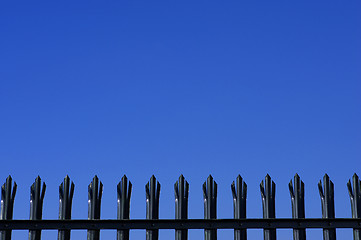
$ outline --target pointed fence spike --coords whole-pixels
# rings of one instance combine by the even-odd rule
[[[322,200],[323,199],[325,198],[324,193],[322,187],[322,181],[320,180],[318,184],[319,193]]]
[[[203,194],[203,198],[206,199],[207,197],[207,192],[206,181],[202,186]]]
[[[130,181],[128,181],[128,179],[125,174],[119,183],[118,182],[117,189],[117,219],[119,220],[130,219],[130,199],[131,195],[132,185]],[[129,230],[117,230],[117,240],[129,240]]]
[[[263,199],[267,198],[266,197],[264,189],[264,181],[262,180],[260,184],[260,187],[261,197]]]
[[[189,186],[183,175],[181,175],[178,180],[174,185],[175,189],[175,219],[188,219],[188,190]],[[179,230],[175,229],[175,239],[178,240],[187,240],[188,238],[188,230]]]
[[[154,175],[153,174],[148,183],[147,183],[145,187],[146,191],[146,213],[147,219],[159,219],[159,206],[160,188],[160,184],[156,179]],[[147,230],[146,233],[146,239],[149,240],[158,240],[159,232],[159,230]]]
[[[150,197],[149,182],[148,182],[145,187],[146,193],[146,198],[148,202],[150,198]]]
[[[351,201],[353,201],[354,197],[352,187],[351,181],[350,179],[347,183],[347,186],[349,194]],[[352,209],[353,208],[353,204],[351,204]]]
[[[260,186],[262,200],[263,212],[263,218],[267,219],[271,218],[275,218],[275,189],[276,191],[275,185],[268,173],[267,174],[264,181],[262,179]],[[276,240],[276,229],[264,229],[264,240]]]
[[[231,185],[231,190],[233,199],[236,199],[237,198],[236,193],[235,186],[235,182],[233,181]]]
[[[44,196],[45,196],[46,185],[43,181],[43,185],[41,190],[41,180],[40,176],[37,176],[34,183],[32,185],[30,189],[31,192],[30,197],[30,220],[41,220],[42,218],[42,212]],[[29,230],[29,240],[40,240],[41,238],[41,230]]]
[[[72,203],[74,189],[75,185],[72,181],[70,186],[70,179],[68,175],[64,178],[64,180],[59,186],[59,220],[67,220],[71,219],[71,215]],[[58,240],[70,240],[70,230],[59,230],[58,233]]]
[[[157,185],[157,189],[155,197],[156,197],[157,205],[158,207],[156,208],[159,208],[159,203],[160,189],[160,184],[158,181]],[[157,214],[159,214],[158,212]]]
[[[329,219],[334,219],[335,217],[334,195],[334,187],[333,182],[332,182],[327,174],[325,174],[323,178],[323,188],[322,185],[322,181],[320,180],[318,184],[319,191],[321,200],[322,212],[322,218]],[[334,228],[327,228],[323,229],[323,239],[326,240],[336,240],[336,229]]]
[[[301,218],[305,218],[304,191],[304,184],[300,179],[299,175],[295,174],[294,178],[294,182],[290,181],[289,185],[289,189],[291,197],[292,211],[292,217],[297,219]],[[298,229],[293,229],[293,239],[296,240],[306,240],[306,230],[303,228],[296,228]]]
[[[203,185],[204,206],[204,218],[207,219],[216,219],[217,217],[217,184],[213,179],[213,178],[210,174],[209,176]],[[217,230],[215,229],[205,229],[204,234],[205,232],[205,240],[216,240],[217,238]]]
[[[15,200],[17,185],[15,181],[13,187],[12,186],[12,179],[10,175],[6,178],[6,182],[2,185],[1,190],[1,207],[0,220],[12,220],[13,216],[14,198]],[[11,240],[11,236],[12,232],[11,230],[2,230],[4,231],[0,231],[0,240]]]
[[[291,198],[292,199],[296,198],[295,197],[295,195],[293,189],[293,185],[292,180],[290,181],[288,187],[289,185],[289,190]]]
[[[361,182],[358,177],[356,173],[355,173],[352,178],[352,185],[350,179],[347,184],[348,190],[350,196],[351,206],[352,218],[361,218]],[[361,228],[357,228],[353,229],[353,234],[354,240],[361,240]]]
[[[101,201],[102,193],[103,189],[103,185],[101,181],[99,182],[97,175],[95,175],[91,183],[89,184],[88,189],[88,218],[89,220],[100,219]],[[100,230],[88,230],[87,233],[87,240],[99,240],[100,236]]]
[[[238,175],[236,179],[231,185],[231,189],[233,197],[233,201],[234,219],[245,219],[246,217],[246,210],[247,186],[240,175]],[[247,230],[245,229],[235,229],[234,232],[234,239],[237,240],[246,240],[247,238]]]
[[[176,201],[178,199],[179,199],[178,184],[178,180],[174,185],[174,191]]]

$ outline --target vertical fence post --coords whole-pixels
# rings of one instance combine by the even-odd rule
[[[13,210],[14,202],[17,186],[16,182],[14,182],[14,185],[12,189],[12,180],[11,176],[7,176],[6,183],[3,184],[1,190],[1,209],[0,220],[12,220],[13,214]],[[4,231],[0,231],[0,240],[11,240],[11,230],[2,230]]]
[[[213,179],[213,178],[210,174],[209,176],[203,185],[204,210],[204,218],[207,219],[216,219],[217,217],[217,184]],[[215,229],[205,229],[205,240],[217,240],[217,230]]]
[[[30,189],[30,220],[41,220],[42,218],[42,214],[43,200],[45,195],[46,185],[44,182],[41,190],[41,178],[38,176],[35,180]],[[41,230],[29,230],[29,240],[40,240],[41,238]]]
[[[150,180],[146,185],[145,187],[146,193],[146,215],[147,219],[159,219],[159,206],[160,188],[160,184],[156,179],[154,175],[153,174]],[[146,239],[149,240],[158,240],[159,230],[146,230]]]
[[[300,218],[305,218],[305,211],[304,190],[304,185],[303,181],[301,181],[299,176],[297,173],[294,177],[294,185],[291,180],[289,184],[289,190],[291,198],[292,208],[292,217],[297,219]],[[293,239],[296,240],[306,240],[306,231],[303,227],[302,229],[294,229],[293,232]]]
[[[232,186],[231,184],[231,189],[233,197],[233,199],[234,219],[245,219],[246,217],[246,204],[247,190],[247,186],[240,175],[236,178],[236,184],[233,180]],[[247,229],[237,230],[235,228],[234,233],[234,239],[237,240],[246,240],[247,238]]]
[[[323,180],[323,189],[321,179],[318,184],[318,185],[322,208],[322,218],[328,218],[332,219],[335,218],[334,194],[334,185],[327,174],[325,174]],[[326,240],[336,240],[336,229],[332,228],[330,229],[323,229],[323,239]]]
[[[117,188],[117,218],[118,220],[129,219],[130,217],[130,199],[131,197],[132,185],[131,183],[127,178],[125,174],[122,178],[122,180],[118,183]],[[117,230],[117,240],[129,240],[129,230]]]
[[[59,220],[62,220],[71,219],[72,202],[74,191],[75,184],[72,181],[70,185],[70,179],[67,175],[64,179],[63,183],[60,184],[59,189]],[[59,230],[58,233],[58,240],[70,240],[70,230]]]
[[[189,185],[187,181],[185,181],[185,179],[183,175],[181,175],[178,181],[174,184],[175,200],[175,218],[178,219],[188,219],[188,203],[189,189]],[[188,238],[188,230],[179,230],[175,229],[175,239],[178,240],[187,240]]]
[[[260,187],[261,194],[263,207],[263,218],[267,219],[271,218],[275,218],[275,184],[271,179],[271,177],[267,174],[265,178],[265,182],[262,180]],[[276,240],[276,229],[264,229],[264,240]]]
[[[353,186],[353,190],[352,188],[351,181],[348,182],[347,185],[350,197],[351,202],[352,218],[361,218],[361,182],[358,177],[356,173],[355,173],[352,178]],[[354,240],[361,240],[361,230],[360,228],[358,229],[354,229],[353,232]]]
[[[101,181],[99,185],[99,180],[97,176],[95,174],[95,176],[90,184],[89,183],[88,190],[88,218],[89,220],[100,219],[101,201],[102,194],[103,190],[103,185]],[[100,238],[100,230],[88,230],[87,233],[87,240],[99,240]]]

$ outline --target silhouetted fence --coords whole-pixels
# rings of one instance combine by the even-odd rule
[[[188,201],[189,185],[182,174],[174,185],[175,197],[175,219],[159,219],[159,210],[160,184],[153,175],[145,187],[146,193],[146,219],[133,220],[129,219],[132,185],[125,175],[117,186],[117,220],[100,220],[101,201],[103,186],[96,175],[88,187],[88,220],[71,220],[72,199],[74,192],[74,184],[67,175],[59,187],[59,220],[42,220],[42,208],[46,187],[45,183],[41,184],[41,180],[38,176],[30,189],[30,220],[13,220],[13,207],[17,186],[15,182],[12,187],[12,180],[9,175],[1,190],[0,240],[10,240],[12,230],[24,229],[29,230],[29,240],[41,240],[41,230],[50,229],[58,229],[58,240],[70,240],[70,229],[87,229],[87,240],[100,240],[100,229],[112,229],[117,230],[117,240],[129,240],[129,229],[146,229],[146,240],[158,240],[159,229],[175,229],[175,240],[188,240],[188,229],[204,229],[205,235],[205,240],[217,240],[217,229],[234,229],[234,240],[247,240],[247,229],[264,229],[264,240],[276,240],[276,228],[293,228],[293,240],[306,240],[306,228],[323,228],[323,240],[336,240],[336,228],[353,228],[353,240],[361,240],[361,183],[356,173],[347,184],[351,202],[352,218],[335,218],[334,193],[334,185],[327,175],[318,184],[322,208],[322,218],[305,218],[304,184],[296,173],[293,181],[289,182],[289,188],[292,206],[292,218],[275,218],[275,184],[268,174],[260,185],[263,210],[263,219],[246,219],[246,208],[247,186],[240,175],[231,185],[231,190],[233,197],[234,219],[217,219],[217,184],[210,175],[203,185],[204,211],[204,219],[188,219]]]

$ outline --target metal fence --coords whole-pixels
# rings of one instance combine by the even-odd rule
[[[275,218],[275,184],[268,174],[260,185],[263,210],[263,219],[246,219],[246,208],[247,186],[240,175],[231,185],[231,190],[233,197],[234,219],[217,219],[217,184],[210,175],[203,185],[204,211],[204,219],[188,219],[188,202],[189,184],[181,174],[174,186],[175,200],[175,219],[159,219],[159,210],[160,184],[153,175],[145,187],[146,193],[146,219],[140,219],[134,220],[129,218],[132,183],[124,175],[117,187],[117,220],[101,220],[100,215],[103,186],[96,175],[88,187],[88,220],[71,220],[72,199],[74,192],[74,184],[67,175],[59,187],[59,220],[42,220],[42,208],[46,185],[38,176],[30,189],[30,220],[13,220],[13,207],[17,187],[16,183],[12,184],[12,179],[9,175],[2,187],[1,194],[0,240],[10,240],[12,230],[29,230],[29,240],[41,240],[41,230],[50,229],[58,229],[58,240],[69,240],[71,235],[71,229],[87,229],[87,240],[100,240],[100,229],[112,229],[117,230],[117,240],[128,240],[130,229],[146,229],[146,240],[158,240],[159,229],[175,229],[175,240],[188,240],[188,229],[204,229],[204,240],[217,240],[217,229],[234,229],[234,240],[247,240],[247,229],[264,229],[264,240],[276,240],[276,229],[281,228],[293,229],[293,240],[306,240],[306,228],[323,228],[323,240],[336,240],[336,228],[353,228],[353,240],[361,240],[361,183],[356,173],[347,184],[351,202],[352,218],[335,218],[334,191],[334,186],[327,174],[318,184],[322,208],[322,218],[305,218],[304,184],[296,173],[289,185],[292,207],[292,218]]]

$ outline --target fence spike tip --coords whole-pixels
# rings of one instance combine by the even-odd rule
[[[65,178],[64,177],[64,182],[69,182],[70,180],[70,178],[67,174]]]

